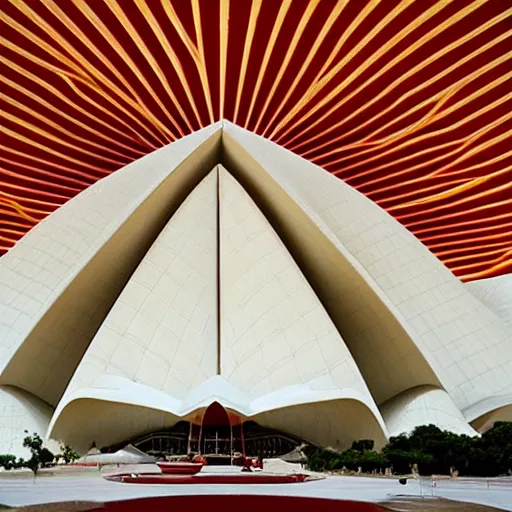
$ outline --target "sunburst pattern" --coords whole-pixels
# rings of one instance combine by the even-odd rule
[[[92,183],[145,154],[223,117],[266,137],[320,165],[373,199],[421,239],[457,275],[466,281],[506,273],[512,269],[512,8],[508,1],[483,0],[4,0],[0,5],[1,126],[0,173],[0,249],[5,252],[36,223]]]

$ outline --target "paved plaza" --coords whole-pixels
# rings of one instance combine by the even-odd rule
[[[409,481],[404,487],[395,479],[341,476],[329,476],[324,479],[299,484],[247,485],[150,485],[123,484],[105,480],[98,471],[76,475],[41,476],[34,479],[27,477],[0,476],[0,504],[11,506],[23,506],[35,504],[68,501],[111,501],[142,497],[203,494],[250,494],[296,496],[376,502],[381,502],[403,496],[414,498],[422,498],[441,497],[453,500],[482,504],[512,511],[512,479],[507,479],[440,481],[435,489],[430,486],[430,480]]]

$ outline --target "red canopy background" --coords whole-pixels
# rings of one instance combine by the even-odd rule
[[[230,0],[4,0],[0,5],[0,249],[5,252],[36,223],[92,183],[147,153],[223,117],[271,139],[325,168],[378,203],[422,240],[457,276],[469,280],[510,272],[512,265],[512,151],[510,141],[512,122],[512,6],[501,0]]]

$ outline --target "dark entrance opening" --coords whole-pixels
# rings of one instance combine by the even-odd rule
[[[233,450],[233,431],[229,415],[222,405],[217,402],[213,402],[206,410],[204,414],[201,426],[200,443],[200,451],[210,465],[228,465],[232,464]]]
[[[255,458],[261,455],[265,458],[279,457],[288,454],[306,442],[289,434],[259,425],[252,421],[246,420],[235,413],[227,411],[220,404],[215,402],[208,407],[201,416],[197,415],[194,422],[184,421],[179,422],[169,429],[146,433],[141,435],[107,447],[102,447],[102,452],[113,453],[129,444],[133,444],[137,448],[150,455],[171,460],[179,460],[191,453],[205,455],[210,464],[231,464],[236,462],[241,456]]]

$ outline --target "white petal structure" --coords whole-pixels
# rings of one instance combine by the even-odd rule
[[[465,285],[475,297],[476,297],[507,324],[512,328],[512,274],[470,282]]]
[[[22,446],[24,437],[36,433],[42,435],[46,432],[53,410],[49,405],[32,395],[19,389],[8,386],[0,386],[0,454],[11,454],[20,456],[26,459],[30,458],[30,451]],[[53,448],[58,449],[57,443],[51,443],[50,449]]]
[[[447,392],[442,389],[429,386],[421,386],[408,390],[382,404],[381,411],[390,435],[393,436],[410,431],[417,425],[435,424],[440,428],[463,434],[474,435],[474,431],[468,423]]]
[[[78,390],[82,393],[85,388],[102,386],[96,383],[109,376],[119,376],[166,393],[175,398],[182,398],[195,387],[217,373],[217,232],[216,227],[217,193],[217,173],[215,169],[198,185],[168,222],[126,284],[89,346],[68,386],[60,405],[68,401],[68,397]]]
[[[463,285],[414,236],[378,206],[337,178],[269,141],[224,121],[200,130],[133,163],[93,185],[35,227],[0,262],[0,452],[20,453],[23,430],[33,430],[86,451],[92,442],[107,446],[187,420],[192,426],[215,401],[232,415],[321,445],[343,448],[356,438],[374,438],[378,447],[389,437],[429,422],[460,433],[474,434],[512,415],[512,326],[509,312],[512,298],[508,277]]]

